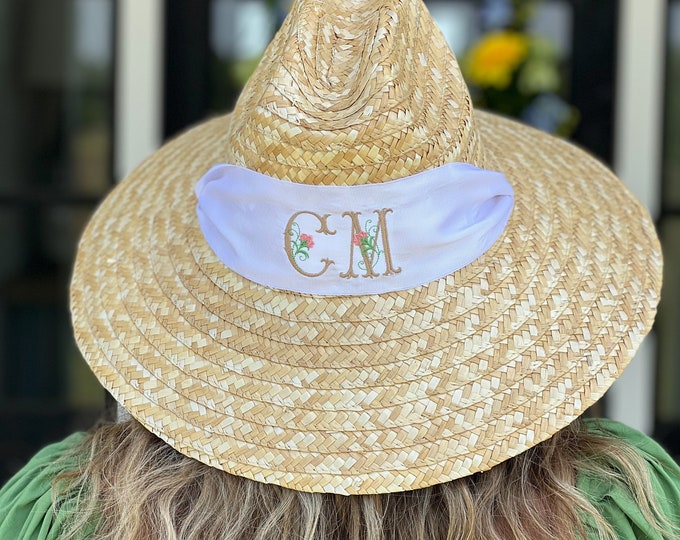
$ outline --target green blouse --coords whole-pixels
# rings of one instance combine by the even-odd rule
[[[0,490],[0,540],[57,540],[60,528],[73,508],[73,502],[66,501],[53,512],[51,485],[56,474],[72,465],[58,459],[77,445],[84,435],[79,432],[60,442],[46,447],[42,450]],[[612,435],[625,440],[638,449],[648,466],[654,489],[661,509],[680,526],[680,468],[666,452],[650,438],[622,424],[609,420],[602,419],[597,421],[587,420],[590,431]],[[578,477],[577,486],[591,501],[614,528],[622,540],[650,539],[661,540],[660,536],[653,531],[640,512],[636,504],[622,488],[598,478],[583,474]]]

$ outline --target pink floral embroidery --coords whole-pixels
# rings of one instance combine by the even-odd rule
[[[301,233],[299,225],[295,222],[293,222],[289,231],[290,241],[290,257],[299,261],[305,261],[309,258],[310,254],[309,250],[314,246],[313,236],[306,233]]]
[[[359,268],[366,271],[366,263],[372,267],[380,258],[383,252],[379,247],[377,242],[378,230],[378,226],[372,223],[372,220],[367,220],[364,225],[364,229],[353,235],[352,241],[354,245],[360,248],[363,258],[358,264]],[[368,258],[368,263],[365,262]]]
[[[356,246],[361,246],[363,240],[368,236],[367,232],[363,231],[354,234],[353,239],[353,244]]]

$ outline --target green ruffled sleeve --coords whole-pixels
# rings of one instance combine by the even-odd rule
[[[73,460],[61,460],[62,456],[69,454],[85,436],[81,433],[76,433],[60,442],[47,446],[37,453],[0,491],[0,540],[58,540],[59,532],[72,507],[67,501],[54,513],[52,505],[52,479],[74,463]]]
[[[592,433],[612,436],[624,440],[636,448],[646,463],[657,502],[661,510],[676,526],[680,526],[680,467],[655,441],[640,432],[615,421],[605,419],[585,420]],[[621,540],[665,540],[649,524],[630,495],[624,487],[603,480],[592,475],[583,474],[578,477],[577,486],[589,499],[612,526]]]

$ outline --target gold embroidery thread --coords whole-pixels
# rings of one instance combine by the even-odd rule
[[[350,279],[359,277],[354,268],[355,261],[354,252],[358,247],[361,257],[357,264],[358,268],[364,272],[362,278],[374,278],[380,275],[376,270],[377,263],[383,258],[386,270],[381,275],[388,276],[400,273],[403,269],[394,266],[390,247],[386,216],[394,211],[389,208],[373,211],[377,216],[376,224],[372,219],[367,219],[362,227],[360,220],[361,212],[347,211],[342,213],[342,217],[350,218],[350,245],[348,267],[346,272],[340,272],[339,277],[346,279]],[[309,211],[299,211],[289,218],[285,231],[285,248],[289,261],[295,270],[306,277],[314,278],[323,275],[335,261],[328,258],[320,259],[324,266],[320,271],[315,273],[309,272],[302,268],[299,263],[308,260],[310,256],[310,251],[316,244],[311,234],[303,233],[297,221],[299,217],[304,215],[311,216],[319,222],[319,227],[315,232],[325,235],[335,235],[337,230],[331,231],[328,225],[328,220],[332,214],[320,214]]]
[[[335,261],[326,258],[320,259],[324,265],[320,272],[314,273],[307,272],[299,266],[298,261],[302,262],[309,258],[309,251],[314,245],[312,236],[301,232],[296,220],[300,215],[308,215],[312,216],[318,220],[321,226],[315,232],[326,235],[334,235],[337,231],[330,231],[327,224],[330,214],[320,215],[316,213],[307,211],[300,211],[293,215],[289,220],[284,233],[284,241],[286,253],[291,264],[296,271],[305,276],[312,278],[322,276]]]

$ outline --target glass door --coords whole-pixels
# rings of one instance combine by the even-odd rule
[[[680,361],[680,120],[680,1],[670,0],[668,8],[666,79],[664,121],[664,138],[662,162],[662,194],[659,225],[664,253],[664,281],[661,304],[657,324],[659,336],[659,354],[656,379],[658,391],[656,397],[657,421],[657,434],[662,441],[676,456],[680,455]]]
[[[113,55],[114,0],[7,0],[0,2],[0,423],[0,482],[41,445],[88,426],[101,413],[104,393],[82,360],[73,340],[68,309],[68,286],[77,241],[85,223],[97,202],[112,184]]]

